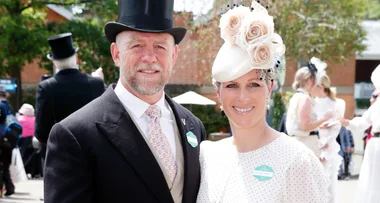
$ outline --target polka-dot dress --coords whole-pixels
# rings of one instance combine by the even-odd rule
[[[245,153],[238,153],[230,138],[217,142],[206,141],[201,143],[201,152],[200,156],[201,170],[201,184],[197,200],[198,203],[260,203],[323,203],[327,202],[327,183],[323,173],[323,168],[319,161],[315,156],[311,150],[298,141],[283,134],[269,144],[257,150]]]

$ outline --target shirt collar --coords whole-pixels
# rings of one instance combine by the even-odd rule
[[[140,99],[128,91],[122,84],[119,80],[115,88],[115,93],[125,108],[127,108],[129,112],[131,112],[136,118],[140,118],[146,111],[150,105],[150,104]],[[159,106],[162,112],[164,110],[165,106],[165,94],[163,93],[161,98],[160,99],[155,105]]]

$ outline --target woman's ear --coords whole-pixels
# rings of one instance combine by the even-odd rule
[[[220,87],[216,89],[216,95],[218,99],[219,101],[220,99]]]

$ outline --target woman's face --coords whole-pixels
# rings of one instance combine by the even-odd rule
[[[310,93],[312,97],[324,97],[324,87],[321,85],[314,85],[311,90]]]
[[[267,108],[267,98],[270,98],[270,93],[273,86],[273,81],[269,87],[265,80],[260,80],[260,71],[253,70],[248,73],[232,81],[228,82],[223,82],[220,86],[217,91],[217,95],[222,105],[224,111],[230,122],[231,126],[234,126],[238,128],[248,128],[253,127],[261,121],[265,121],[266,112]]]
[[[316,85],[315,84],[315,79],[313,78],[309,78],[311,79],[308,79],[306,83],[304,88],[310,93],[311,93],[311,92]]]

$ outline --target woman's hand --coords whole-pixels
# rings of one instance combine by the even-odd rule
[[[347,127],[349,124],[349,120],[344,118],[345,117],[340,117],[336,119],[339,120],[342,126]]]

